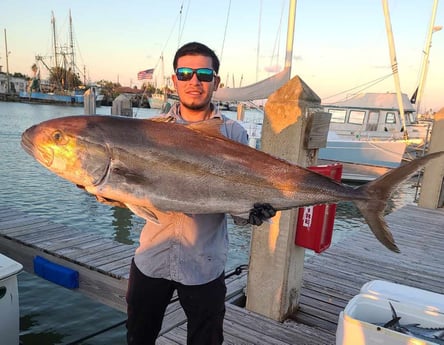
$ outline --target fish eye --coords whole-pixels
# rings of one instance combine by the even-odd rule
[[[64,144],[65,140],[63,133],[60,131],[55,131],[52,135],[53,140],[57,143],[60,144]]]

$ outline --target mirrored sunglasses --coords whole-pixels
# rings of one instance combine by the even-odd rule
[[[194,69],[186,67],[181,67],[176,69],[176,75],[179,81],[188,81],[192,79],[194,73],[195,73],[199,81],[204,82],[209,82],[213,81],[215,74],[214,70],[207,68],[202,68]]]

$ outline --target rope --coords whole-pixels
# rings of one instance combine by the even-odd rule
[[[361,87],[363,88],[356,91],[356,92],[352,94],[352,96],[356,96],[358,94],[362,91],[369,88],[378,83],[392,76],[392,73],[388,74],[379,78],[363,84],[359,85],[355,87],[324,98],[324,100],[335,97],[339,95],[343,94],[347,92],[355,90]],[[350,97],[346,98],[349,99],[349,98]],[[336,101],[339,102],[341,101]]]
[[[220,61],[222,62],[223,53],[224,49],[225,42],[227,31],[229,19],[231,7],[231,0],[229,2],[227,14],[225,26],[223,39],[222,46],[220,54]]]

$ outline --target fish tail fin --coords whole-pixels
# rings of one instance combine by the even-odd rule
[[[399,167],[394,169],[374,180],[358,188],[359,192],[361,192],[365,195],[367,200],[356,200],[355,203],[365,219],[373,233],[380,242],[389,249],[395,252],[401,251],[396,245],[393,237],[384,219],[384,211],[387,205],[388,200],[394,190],[404,181],[429,162],[430,160],[444,156],[444,151],[432,153],[409,162]]]

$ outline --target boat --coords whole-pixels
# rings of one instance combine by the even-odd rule
[[[55,18],[53,12],[51,20],[53,32],[53,56],[54,66],[49,66],[45,61],[46,57],[35,55],[35,62],[31,68],[33,73],[33,77],[28,85],[27,89],[19,92],[20,101],[34,103],[49,103],[73,105],[84,105],[84,94],[90,87],[81,81],[79,76],[82,74],[75,62],[74,41],[73,36],[71,12],[69,10],[69,22],[70,26],[69,33],[69,44],[65,46],[58,45],[56,41],[56,36]],[[44,80],[40,78],[41,66],[42,64],[50,74],[50,80]],[[96,105],[100,106],[103,98],[98,91],[96,94]]]
[[[167,94],[155,93],[150,96],[149,98],[149,102],[150,108],[155,109],[162,109],[164,106],[168,101]]]
[[[393,168],[400,165],[403,159],[410,159],[426,152],[431,127],[431,123],[419,123],[418,116],[419,105],[415,110],[416,93],[410,98],[405,94],[401,92],[397,62],[387,0],[383,0],[383,5],[391,63],[396,89],[396,93],[369,93],[359,94],[350,99],[332,104],[324,104],[322,109],[332,115],[329,130],[330,137],[327,141],[327,147],[320,149],[319,158],[327,161],[342,162],[346,164],[344,168],[345,175],[355,176],[367,176],[362,180],[370,180],[385,172],[380,168]],[[433,30],[437,1],[435,2],[427,46],[431,45],[431,34]],[[421,90],[425,78],[423,78],[418,88]],[[373,169],[378,168],[378,172],[374,173]]]
[[[391,168],[398,167],[407,156],[422,148],[427,143],[430,130],[430,124],[423,124],[418,122],[415,109],[406,94],[402,94],[404,110],[404,121],[399,109],[396,93],[364,93],[346,101],[329,104],[323,104],[323,110],[332,115],[330,123],[327,146],[319,150],[319,159],[325,161],[332,161],[346,163],[344,170],[344,179],[361,180],[365,181],[373,179]]]
[[[364,93],[344,101],[331,104],[321,104],[323,110],[332,114],[329,133],[326,148],[320,150],[318,158],[321,165],[324,161],[344,163],[343,176],[344,181],[349,179],[363,181],[371,180],[391,169],[400,165],[408,152],[418,153],[426,144],[431,125],[418,123],[415,108],[406,94],[402,94],[398,88],[397,93]],[[236,101],[241,102],[261,99],[265,99],[290,79],[292,50],[288,48],[285,67],[281,72],[269,78],[248,86],[239,88],[220,88],[213,94],[213,100],[220,102]],[[249,135],[250,145],[259,149],[261,136],[261,123],[255,123],[243,124]],[[287,39],[287,47],[292,47],[292,29],[289,24],[289,33]]]
[[[327,146],[319,150],[318,160],[322,164],[326,164],[341,163],[343,166],[342,181],[366,182],[370,181],[387,172],[391,169],[401,165],[404,157],[407,145],[404,140],[362,140],[351,138],[338,137],[334,132],[328,132]]]
[[[420,112],[420,105],[426,77],[432,34],[443,27],[434,27],[438,0],[434,0],[434,4],[427,38],[424,50],[425,54],[421,68],[421,78],[417,89],[410,98],[405,94],[401,92],[397,65],[387,0],[383,2],[391,62],[396,89],[396,93],[369,93],[359,94],[347,100],[330,104],[323,104],[324,110],[332,114],[330,129],[337,135],[348,139],[361,140],[386,140],[393,141],[404,140],[409,147],[419,147],[427,145],[432,123],[420,122],[419,116]]]
[[[384,140],[389,141],[400,140],[404,140],[409,144],[422,145],[426,140],[428,124],[419,123],[416,114],[416,110],[406,94],[402,94],[402,99],[404,110],[404,120],[398,105],[396,93],[363,93],[345,101],[322,105],[324,110],[332,114],[329,130],[338,136],[346,139],[365,140]]]

